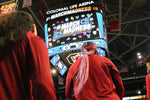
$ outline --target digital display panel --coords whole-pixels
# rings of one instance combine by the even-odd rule
[[[55,55],[55,57],[54,55],[50,61],[53,66],[55,66],[61,75],[64,75],[68,68],[67,67],[61,60],[59,55]]]
[[[98,54],[102,56],[106,56],[106,53],[104,49],[100,49],[102,48],[100,47],[108,49],[107,44],[106,28],[104,26],[103,17],[102,6],[101,9],[99,3],[98,3],[94,1],[84,1],[86,2],[82,2],[54,9],[50,10],[46,12],[46,22],[44,26],[45,34],[45,41],[47,46],[51,64],[54,66],[56,66],[58,70],[61,75],[69,68],[72,63],[76,61],[76,57],[81,55],[81,51],[80,50],[84,42],[94,42],[98,48]]]
[[[58,55],[54,56],[53,57],[50,61],[51,62],[54,67],[59,60],[60,60],[60,56]]]
[[[10,2],[12,3],[8,3],[6,4],[0,5],[0,14],[6,14],[13,11],[14,9],[15,11],[15,2]]]
[[[66,74],[64,73],[68,70],[67,66],[62,62],[60,61],[56,64],[57,66],[57,68],[60,74],[62,75]]]
[[[65,44],[70,43],[77,41],[81,41],[85,40],[96,39],[102,38],[104,39],[103,22],[103,18],[101,13],[92,13],[87,12],[89,13],[80,14],[77,16],[73,16],[73,15],[70,17],[59,18],[59,20],[55,20],[54,23],[47,23],[47,25],[45,25],[45,29],[47,29],[47,35],[48,37],[47,42],[48,48],[50,48]],[[99,23],[96,23],[98,22],[97,18],[98,16],[100,20],[101,19]],[[98,25],[99,24],[99,27]],[[101,30],[103,31],[100,31]]]
[[[100,48],[98,48],[97,52],[98,50],[98,55],[103,56],[105,57],[106,55],[106,51],[104,49]]]

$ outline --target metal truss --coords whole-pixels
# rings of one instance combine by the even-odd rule
[[[117,5],[107,4],[113,6],[113,7],[117,7],[119,10],[119,14],[118,13],[114,13],[113,15],[112,11],[108,10],[108,12],[111,14],[106,17],[111,17],[113,16],[116,21],[117,19],[116,15],[117,16],[119,15],[119,19],[118,20],[119,24],[119,28],[120,28],[119,32],[115,33],[111,33],[109,32],[106,34],[111,35],[115,35],[115,37],[114,37],[108,41],[108,45],[112,42],[117,39],[130,48],[131,49],[129,49],[121,54],[122,55],[116,56],[116,52],[115,55],[110,49],[110,54],[114,57],[124,65],[127,65],[121,58],[128,53],[134,49],[140,46],[146,42],[150,40],[150,35],[148,35],[137,34],[138,32],[139,25],[139,21],[145,21],[145,27],[146,26],[148,30],[148,33],[146,34],[149,34],[150,33],[150,29],[148,23],[147,24],[146,20],[149,20],[150,18],[150,16],[145,17],[132,20],[124,21],[124,20],[128,15],[131,10],[132,9],[137,10],[132,7],[135,5],[135,4],[137,0],[134,0],[134,1],[130,6],[129,8],[123,7],[122,4],[122,0],[119,0],[119,8]],[[131,23],[135,23],[136,21],[136,26],[135,26],[136,28],[134,33],[124,33],[123,34],[124,30],[126,30],[128,25]],[[123,40],[118,38],[119,36],[123,36],[134,37],[132,41],[131,42],[130,40],[131,44],[128,43]],[[136,43],[136,38],[138,37],[143,38],[147,38],[145,39],[141,42],[137,44]],[[122,8],[127,10],[122,18]],[[144,12],[149,13],[148,11],[144,11]],[[122,25],[125,25],[123,29],[122,26]]]
[[[30,7],[27,7],[29,11],[30,11],[32,15],[35,19],[39,26],[41,27],[42,31],[44,31],[44,27],[43,26],[33,11]]]

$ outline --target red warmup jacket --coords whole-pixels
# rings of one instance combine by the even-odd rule
[[[150,100],[150,73],[146,75],[146,83],[147,95],[147,99]]]
[[[56,100],[55,90],[51,74],[50,69],[50,65],[49,61],[47,48],[43,40],[39,37],[30,32],[28,32],[26,37],[24,41],[20,44],[17,44],[12,47],[14,48],[9,49],[9,51],[4,56],[0,57],[0,100],[47,100]]]
[[[97,55],[92,55],[90,56],[89,57],[89,77],[80,94],[74,96],[74,91],[75,77],[79,68],[80,63],[82,58],[78,58],[76,62],[70,67],[67,75],[66,84],[66,97],[70,100],[122,100],[124,93],[124,87],[122,82],[121,77],[117,69],[113,63],[108,59],[104,57]]]

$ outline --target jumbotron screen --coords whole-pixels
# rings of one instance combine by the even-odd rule
[[[103,24],[104,24],[103,20],[102,7],[101,8],[98,6],[102,6],[100,4],[95,2],[96,1],[87,1],[85,2],[77,3],[72,5],[66,6],[48,11],[46,13],[46,22],[44,27],[45,33],[45,41],[48,48],[48,51],[51,65],[56,67],[61,75],[64,75],[68,68],[75,62],[76,58],[76,57],[81,55],[81,53],[80,49],[84,42],[94,42],[98,48],[98,54],[104,56],[106,56],[107,44],[106,40],[107,38],[106,31]]]

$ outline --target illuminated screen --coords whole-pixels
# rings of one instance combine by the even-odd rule
[[[76,61],[76,57],[81,55],[81,53],[80,49],[84,42],[94,42],[98,48],[98,54],[102,56],[106,56],[105,52],[106,51],[100,48],[106,48],[107,51],[107,44],[106,40],[107,40],[106,32],[106,28],[103,27],[103,18],[102,11],[97,6],[94,1],[87,1],[85,2],[79,3],[60,8],[59,8],[52,10],[46,12],[47,16],[46,18],[46,22],[44,26],[45,34],[45,41],[47,46],[51,64],[54,66],[56,66],[61,75],[64,75],[61,73],[66,72],[66,71],[69,66],[74,62]],[[69,7],[73,7],[72,9]]]
[[[0,6],[0,14],[6,14],[13,11],[14,9],[15,11],[15,2],[11,2],[13,3],[9,3],[1,5]]]
[[[53,66],[55,66],[61,75],[64,75],[68,68],[67,67],[61,60],[59,55],[55,55],[55,57],[54,55],[50,61],[51,62]]]
[[[54,67],[59,60],[60,60],[60,56],[58,55],[57,55],[53,57],[50,61],[53,65]]]

